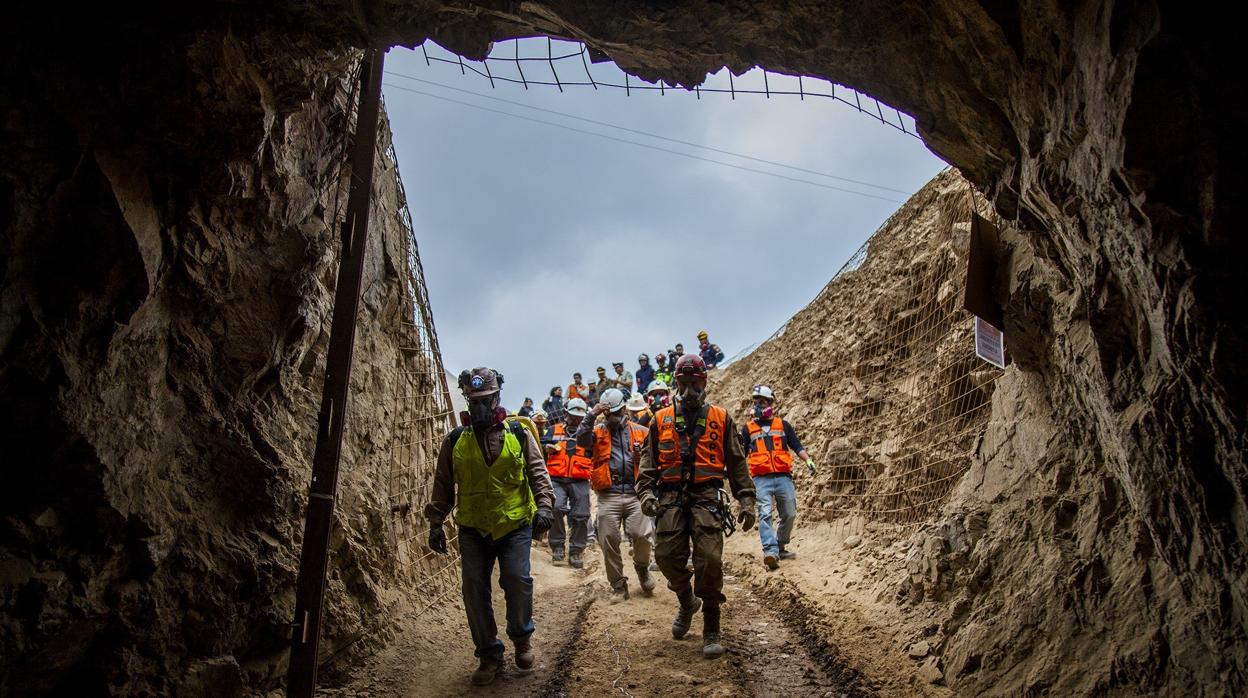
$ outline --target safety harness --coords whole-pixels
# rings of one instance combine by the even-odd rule
[[[731,514],[721,483],[714,485],[716,492],[716,501],[691,497],[691,488],[694,484],[694,474],[696,470],[696,450],[706,431],[709,406],[704,404],[699,411],[697,419],[691,429],[679,407],[675,411],[674,428],[678,435],[682,466],[677,499],[659,510],[678,506],[682,509],[686,533],[692,524],[691,512],[693,508],[698,507],[709,510],[719,523],[727,538],[735,532],[735,522]],[[659,489],[673,489],[670,485]]]

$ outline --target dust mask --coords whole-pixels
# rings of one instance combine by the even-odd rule
[[[762,420],[770,419],[773,417],[774,411],[773,407],[769,405],[764,406],[762,405],[755,405],[753,411],[755,418]]]

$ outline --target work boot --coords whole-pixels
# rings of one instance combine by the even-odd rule
[[[502,668],[503,662],[500,657],[481,657],[479,666],[472,675],[471,680],[472,685],[483,686],[493,683],[498,673]]]
[[[654,578],[650,573],[647,565],[635,565],[634,568],[637,575],[644,596],[648,597],[652,597],[657,584]]]
[[[701,601],[695,596],[691,587],[687,587],[676,594],[680,603],[677,614],[672,625],[672,634],[674,639],[680,640],[686,635],[690,628],[693,616],[701,607]]]
[[[558,563],[564,561],[564,552],[562,548],[552,548],[552,562]]]
[[[659,567],[656,561],[651,561],[648,566],[648,570],[652,572],[659,571]]]
[[[514,645],[515,653],[515,662],[517,667],[522,670],[528,670],[532,668],[534,664],[534,656],[531,644],[531,636],[516,640]]]
[[[569,561],[569,566],[575,569],[582,569],[584,565],[580,552],[574,552],[570,554]]]
[[[610,600],[610,604],[617,604],[630,598],[627,583],[624,583],[617,587],[613,590]]]
[[[791,560],[796,559],[797,556],[796,553],[788,550],[783,546],[780,546],[779,551],[779,560]]]
[[[703,656],[708,659],[717,658],[725,653],[725,649],[720,643],[720,605],[707,603],[703,609]]]

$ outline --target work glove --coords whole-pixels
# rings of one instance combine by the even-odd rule
[[[550,529],[553,521],[551,510],[547,508],[539,508],[536,512],[532,521],[532,537],[537,540],[541,540]]]
[[[641,500],[641,510],[643,514],[648,517],[656,517],[659,512],[658,502],[656,497],[651,494]]]
[[[814,476],[817,472],[815,461],[811,458],[807,458],[805,463],[809,476]]]
[[[756,501],[752,498],[748,498],[739,501],[738,523],[743,531],[748,531],[752,529],[756,521]]]
[[[429,534],[428,543],[429,547],[435,552],[441,554],[448,554],[448,549],[447,540],[445,532],[441,524],[433,524]]]

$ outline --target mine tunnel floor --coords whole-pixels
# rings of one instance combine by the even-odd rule
[[[514,668],[511,644],[506,639],[508,668],[491,687],[471,687],[469,677],[477,662],[457,599],[420,617],[401,617],[395,639],[353,672],[345,687],[322,689],[319,695],[340,697],[371,696],[431,697],[436,696],[813,696],[950,695],[947,689],[921,681],[914,662],[897,649],[897,628],[888,628],[890,616],[867,607],[876,593],[863,585],[864,575],[832,541],[794,545],[800,557],[779,572],[764,571],[756,550],[757,538],[738,534],[726,545],[724,636],[728,654],[714,661],[701,657],[701,615],[685,640],[673,640],[669,629],[677,601],[661,580],[653,598],[643,597],[633,582],[631,600],[611,605],[598,547],[588,549],[583,571],[552,563],[545,545],[535,545],[532,555],[535,601],[537,667],[527,673]],[[503,600],[496,590],[495,607],[501,633]],[[838,584],[828,587],[827,578],[835,570]]]

